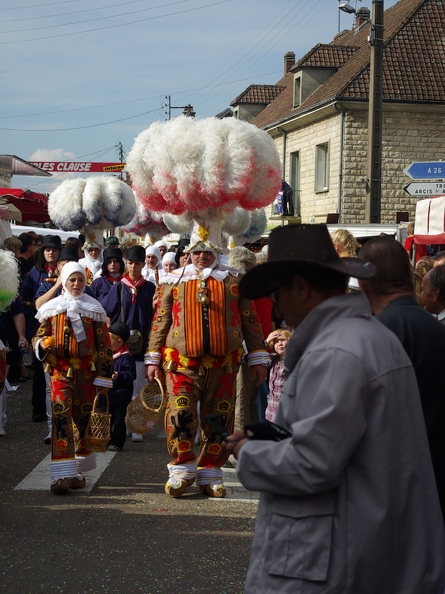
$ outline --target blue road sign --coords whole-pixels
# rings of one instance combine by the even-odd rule
[[[415,180],[440,179],[445,179],[445,162],[440,161],[436,162],[414,162],[408,167],[404,169],[404,173],[410,177]]]

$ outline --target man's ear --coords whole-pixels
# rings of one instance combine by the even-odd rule
[[[439,288],[435,287],[433,295],[435,296],[433,298],[435,302],[437,302],[441,303],[445,301],[441,292]]]

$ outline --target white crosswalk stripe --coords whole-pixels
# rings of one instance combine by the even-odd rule
[[[51,482],[50,473],[50,466],[51,456],[49,453],[15,488],[15,490],[42,490],[49,491]],[[92,471],[85,472],[86,482],[86,486],[81,492],[90,492],[104,471],[111,462],[117,452],[96,453],[97,467]]]

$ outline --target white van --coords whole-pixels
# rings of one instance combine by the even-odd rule
[[[42,236],[51,235],[57,235],[61,237],[62,243],[65,243],[67,238],[72,237],[78,238],[80,232],[76,231],[69,231],[69,232],[56,229],[49,228],[45,228],[15,224],[11,224],[11,231],[13,236],[18,237],[22,233],[32,231]]]

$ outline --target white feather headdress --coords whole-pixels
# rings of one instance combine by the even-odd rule
[[[135,214],[136,204],[134,193],[127,184],[111,176],[99,176],[85,179],[79,178],[64,181],[50,195],[48,201],[48,212],[53,223],[59,228],[66,231],[85,230],[89,228],[109,229],[127,224]]]

